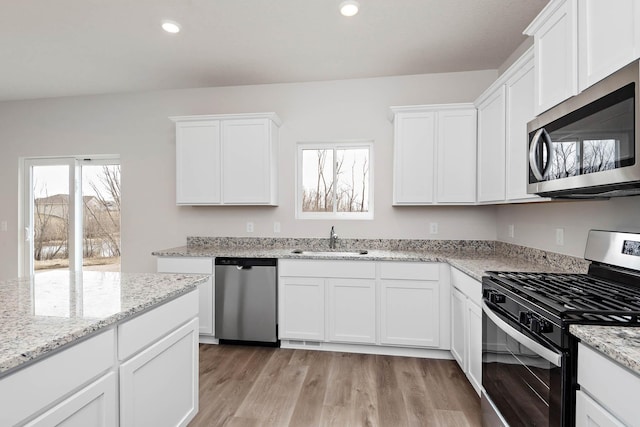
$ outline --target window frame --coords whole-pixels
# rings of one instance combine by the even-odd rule
[[[337,219],[354,220],[374,220],[374,141],[370,140],[340,140],[338,141],[332,141],[316,142],[312,141],[302,142],[298,142],[296,148],[295,213],[296,219],[305,219],[333,220]],[[368,206],[369,208],[367,212],[339,212],[335,211],[331,212],[304,212],[302,209],[302,204],[304,188],[303,185],[303,150],[318,150],[329,149],[333,150],[335,160],[335,154],[337,150],[359,149],[367,148],[369,154],[368,185]],[[335,165],[333,171],[335,180]],[[335,201],[335,186],[333,194]],[[334,210],[336,206],[334,202]]]

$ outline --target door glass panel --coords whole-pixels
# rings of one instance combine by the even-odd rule
[[[32,253],[34,270],[38,271],[52,269],[69,269],[69,165],[48,165],[46,166],[34,166],[32,173],[33,209],[33,228],[32,232],[33,240],[33,249]]]
[[[82,251],[84,270],[115,271],[120,271],[120,165],[82,165],[83,220]]]

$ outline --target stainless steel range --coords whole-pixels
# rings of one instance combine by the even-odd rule
[[[483,424],[487,426],[509,425],[514,426],[573,426],[575,422],[575,397],[577,362],[577,339],[568,333],[571,323],[586,324],[640,326],[640,233],[624,233],[591,230],[589,234],[585,256],[591,263],[587,274],[526,273],[518,272],[489,272],[483,279],[483,393],[482,398]]]

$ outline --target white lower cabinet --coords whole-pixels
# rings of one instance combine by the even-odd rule
[[[481,295],[481,283],[456,269],[452,267],[451,275],[451,352],[457,362],[478,394],[480,395],[482,375],[482,312],[480,307]]]
[[[280,277],[278,281],[279,309],[279,339],[295,339],[315,341],[324,341],[325,337],[325,310],[324,279],[320,278]],[[280,259],[279,264],[280,271],[288,261]]]
[[[199,333],[202,337],[201,341],[206,341],[206,339],[215,336],[215,303],[214,280],[214,266],[212,258],[164,257],[157,258],[157,272],[162,273],[208,274],[211,277],[206,281],[198,286],[199,294]]]
[[[576,394],[576,426],[591,426],[595,427],[624,426],[636,427],[640,426],[640,407],[637,393],[640,389],[640,375],[623,366],[591,347],[580,343],[578,347],[578,382],[580,390]]]
[[[380,340],[382,344],[428,347],[440,347],[440,318],[439,283],[435,281],[395,280],[381,280],[381,307],[380,312],[381,334]]]
[[[27,423],[27,427],[46,427],[50,426],[65,427],[106,427],[118,425],[116,372],[111,372],[73,395],[31,422]]]
[[[186,426],[198,411],[198,319],[195,318],[122,364],[120,370],[120,423],[121,427],[134,426]]]
[[[449,299],[448,276],[443,277],[440,270],[449,266],[436,263],[408,262],[385,262],[322,260],[298,260],[280,259],[279,264],[279,338],[283,340],[298,340],[348,344],[360,344],[437,349],[449,349]]]
[[[376,316],[376,303],[375,280],[361,279],[332,279],[327,281],[329,302],[328,306],[329,324],[329,340],[333,342],[362,343],[375,344],[376,338],[375,320]]]
[[[58,426],[71,427],[108,427],[149,426],[166,427],[185,426],[195,415],[198,409],[198,291],[194,290],[128,320],[108,328],[104,331],[61,350],[0,379],[0,426],[26,425],[32,427]]]

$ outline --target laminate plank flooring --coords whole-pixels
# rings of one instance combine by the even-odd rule
[[[200,345],[199,412],[189,427],[252,427],[275,426],[308,427],[323,426],[356,427],[411,427],[415,426],[470,427],[481,426],[480,413],[480,400],[455,361],[373,355],[226,345],[205,345]]]

